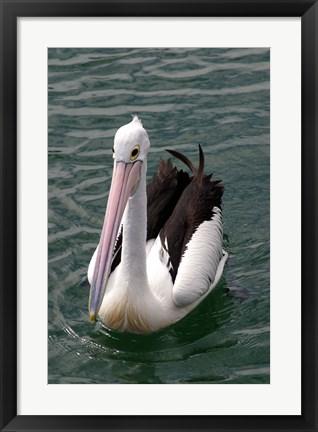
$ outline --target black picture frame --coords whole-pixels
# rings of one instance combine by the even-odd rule
[[[318,337],[317,328],[317,201],[317,131],[318,113],[317,109],[318,21],[318,1],[308,0],[182,0],[140,1],[102,0],[62,1],[0,0],[1,24],[1,63],[0,112],[1,118],[0,131],[1,135],[0,204],[1,215],[0,232],[1,333],[0,396],[0,431],[68,431],[72,430],[85,431],[141,430],[158,431],[189,430],[237,431],[241,430],[266,431],[318,431],[317,410],[318,403],[317,368]],[[301,163],[302,175],[301,194],[302,276],[301,280],[302,316],[302,352],[301,393],[302,407],[300,416],[66,416],[17,416],[17,128],[17,17],[61,17],[131,16],[140,17],[166,16],[265,17],[301,17],[301,43],[302,55],[301,64],[302,82],[301,86],[302,134]]]

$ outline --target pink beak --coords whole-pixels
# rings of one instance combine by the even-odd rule
[[[119,162],[115,162],[111,186],[99,245],[90,293],[89,308],[90,320],[95,321],[104,296],[108,279],[110,273],[113,256],[114,247],[126,205],[128,200],[135,192],[138,186],[140,178],[142,161],[139,160],[132,163]]]

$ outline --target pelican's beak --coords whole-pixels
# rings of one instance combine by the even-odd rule
[[[95,321],[104,296],[107,282],[110,273],[114,248],[124,211],[128,200],[135,192],[138,186],[140,178],[142,161],[139,160],[132,163],[119,162],[115,162],[111,186],[106,211],[102,232],[100,240],[90,292],[89,307],[90,320]]]

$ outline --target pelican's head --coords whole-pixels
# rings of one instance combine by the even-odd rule
[[[136,115],[131,122],[119,128],[115,135],[114,141],[113,152],[113,156],[116,162],[132,163],[138,160],[142,162],[146,159],[150,146],[148,135],[142,124],[140,120]]]
[[[141,176],[143,161],[145,163],[150,146],[149,138],[138,117],[134,116],[133,120],[129,123],[119,128],[115,136],[113,149],[114,167],[111,186],[106,211],[102,232],[99,244],[98,250],[90,293],[89,308],[89,312],[91,321],[95,320],[102,302],[111,268],[113,252],[122,217],[129,198],[134,195],[138,187]]]

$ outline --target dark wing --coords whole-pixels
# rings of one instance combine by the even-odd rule
[[[154,175],[152,180],[147,184],[147,241],[157,237],[161,229],[172,213],[182,193],[191,181],[189,174],[177,169],[172,163],[169,158],[166,162],[162,159],[160,159],[158,172]]]
[[[183,192],[172,214],[165,224],[160,233],[160,237],[162,246],[169,254],[171,266],[169,270],[174,283],[177,276],[179,266],[188,244],[194,233],[204,221],[211,221],[215,212],[212,210],[216,207],[221,210],[221,202],[224,189],[219,180],[215,181],[211,180],[212,175],[204,175],[203,171],[204,165],[204,159],[201,147],[200,147],[200,164],[198,169],[194,168],[193,164],[184,156],[174,151],[169,151],[175,156],[187,164],[192,171],[194,171],[194,176],[191,182]]]
[[[158,171],[147,185],[147,241],[157,237],[161,229],[171,215],[184,189],[190,184],[191,180],[188,173],[185,172],[174,167],[170,159],[166,161],[160,158]],[[114,249],[114,251],[111,272],[117,267],[121,260],[122,234],[122,227]]]

